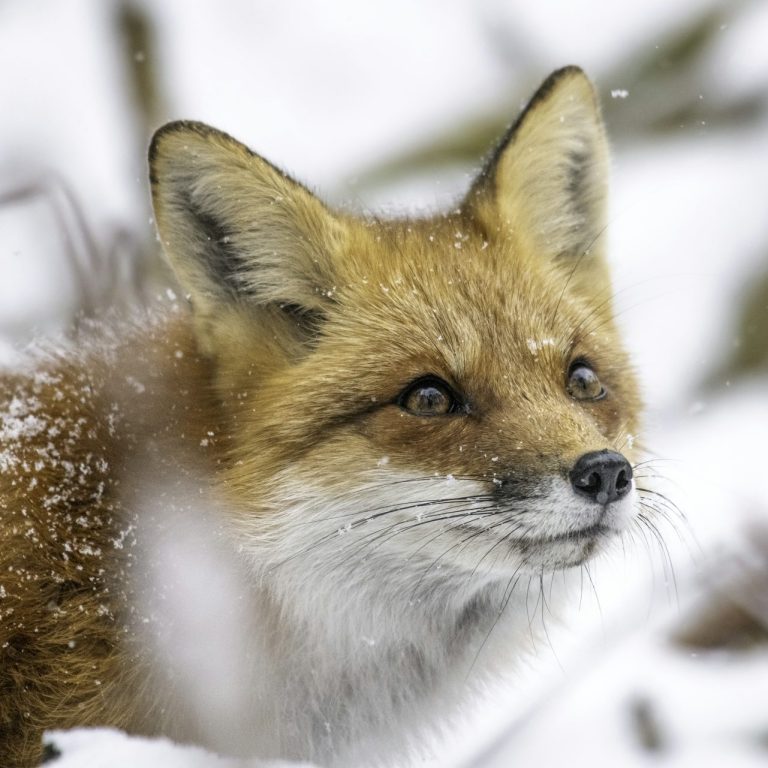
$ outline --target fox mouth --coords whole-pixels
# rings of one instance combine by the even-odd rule
[[[518,549],[526,550],[538,547],[545,547],[549,545],[566,544],[579,544],[594,540],[613,536],[619,533],[617,529],[601,522],[586,527],[548,536],[531,536],[505,537],[507,542],[512,546]],[[455,528],[477,534],[484,533],[492,537],[497,538],[492,530],[485,531],[470,524],[463,524]]]
[[[546,570],[556,570],[565,569],[581,565],[599,553],[607,542],[620,534],[619,530],[601,521],[592,525],[564,533],[541,537],[521,537],[508,543],[531,565],[537,563]]]
[[[545,546],[549,544],[562,543],[578,543],[604,536],[613,535],[619,532],[601,522],[590,526],[572,531],[547,537],[523,537],[517,540],[518,542],[526,545]]]
[[[459,527],[473,533],[473,538],[480,537],[494,540],[494,548],[503,542],[509,552],[523,558],[528,567],[547,570],[559,570],[580,565],[598,554],[609,541],[621,533],[620,529],[608,524],[602,519],[597,522],[577,529],[549,535],[539,535],[497,536],[493,530],[483,530],[468,523]]]

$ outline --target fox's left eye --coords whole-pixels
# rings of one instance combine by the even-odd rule
[[[587,363],[583,361],[576,361],[571,366],[569,371],[567,388],[570,395],[576,399],[585,401],[590,400],[598,400],[605,396],[606,392],[593,368]]]
[[[397,404],[413,415],[422,416],[438,416],[453,413],[459,409],[459,401],[448,384],[438,377],[430,376],[418,380],[409,385],[398,397]]]

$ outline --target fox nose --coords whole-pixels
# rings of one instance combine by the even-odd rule
[[[576,493],[600,504],[604,505],[624,497],[631,490],[632,468],[624,456],[614,451],[603,450],[584,454],[576,462],[569,475],[571,483]]]

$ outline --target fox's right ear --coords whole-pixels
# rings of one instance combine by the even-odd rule
[[[608,177],[608,153],[606,136],[595,90],[582,70],[571,66],[554,72],[542,85],[491,156],[472,187],[465,202],[465,209],[482,224],[490,236],[512,237],[527,251],[564,267],[567,274],[579,267],[572,284],[583,283],[585,291],[594,292],[604,288],[608,278],[603,253]]]
[[[345,236],[345,224],[304,187],[224,133],[200,123],[183,121],[169,123],[154,134],[149,154],[153,204],[160,240],[181,284],[192,300],[200,336],[216,325],[216,319],[232,306],[270,306],[283,309],[296,320],[321,317],[334,283],[334,254],[342,247]],[[201,338],[203,348],[208,340]]]

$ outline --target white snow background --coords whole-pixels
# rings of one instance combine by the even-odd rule
[[[760,375],[704,392],[699,386],[734,340],[735,305],[748,280],[768,255],[768,114],[764,112],[745,127],[727,130],[688,124],[665,134],[615,143],[610,238],[619,313],[649,402],[645,442],[664,459],[671,491],[691,525],[681,540],[666,530],[675,579],[655,547],[644,550],[600,564],[566,626],[551,628],[551,641],[522,673],[499,683],[418,765],[469,767],[518,765],[631,766],[756,766],[768,764],[768,655],[764,646],[737,656],[725,653],[686,656],[668,643],[669,629],[692,610],[730,564],[750,558],[747,525],[768,524],[768,377]],[[458,167],[439,175],[415,174],[375,186],[360,182],[368,170],[503,102],[518,106],[552,69],[579,63],[609,95],[631,108],[633,95],[622,82],[605,81],[628,51],[652,52],[671,31],[714,4],[714,0],[528,2],[505,0],[280,1],[143,2],[158,25],[157,51],[169,104],[167,118],[203,119],[238,138],[330,199],[372,209],[434,208],[453,200],[469,180],[472,168]],[[0,9],[0,197],[44,177],[65,179],[100,246],[120,229],[150,233],[144,152],[134,129],[112,37],[115,3],[104,0],[4,0]],[[51,333],[62,327],[81,298],[53,207],[36,196],[0,205],[0,361],[14,359],[14,349],[34,332]],[[722,4],[732,12],[703,68],[702,100],[727,101],[768,85],[768,3],[743,1]],[[235,766],[195,750],[127,739],[119,733],[81,731],[54,737],[63,753],[61,768]],[[668,745],[663,754],[641,749],[628,712],[649,701]]]

